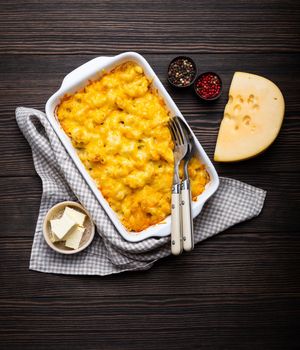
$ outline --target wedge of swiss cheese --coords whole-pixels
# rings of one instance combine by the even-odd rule
[[[236,72],[233,77],[230,88],[229,95],[229,99],[224,111],[224,116],[219,131],[214,157],[215,161],[225,162],[238,161],[252,157],[264,151],[276,138],[280,130],[283,121],[285,105],[282,94],[278,87],[271,81],[263,77],[248,73],[240,72]]]

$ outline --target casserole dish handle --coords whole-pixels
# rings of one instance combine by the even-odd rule
[[[92,73],[97,65],[102,65],[108,63],[111,59],[113,57],[101,56],[93,59],[80,66],[65,76],[61,85],[60,89],[67,89],[80,80],[82,76],[89,75],[89,73]]]
[[[191,199],[191,205],[192,209],[191,207],[192,214],[191,212],[192,218],[193,219],[194,219],[200,215],[203,209],[204,203],[205,205],[206,200],[202,203],[201,204],[199,208],[198,209],[197,213],[195,213],[195,211],[193,209],[193,202]],[[194,232],[194,229],[193,230]]]

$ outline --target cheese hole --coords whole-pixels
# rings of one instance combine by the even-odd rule
[[[224,117],[228,119],[232,119],[232,117],[229,113],[225,113]]]
[[[250,126],[251,118],[251,117],[247,115],[243,117],[243,123],[248,126],[249,124]]]
[[[245,102],[244,101],[244,100],[241,95],[238,95],[237,98],[240,102],[241,103]]]
[[[235,115],[236,114],[237,115],[241,110],[241,106],[238,104],[236,105],[235,105],[233,109]]]
[[[252,107],[253,109],[254,110],[259,110],[259,106],[260,105],[256,104]]]
[[[247,99],[248,104],[253,104],[254,100],[254,96],[252,93],[250,96],[249,94],[248,101]]]
[[[232,103],[233,101],[233,96],[231,95],[229,95],[229,98],[228,103]]]

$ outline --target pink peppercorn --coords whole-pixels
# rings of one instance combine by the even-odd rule
[[[222,83],[220,78],[216,73],[210,72],[209,72],[201,74],[196,80],[194,85],[196,93],[203,99],[206,100],[212,100],[217,98],[220,96],[222,87]]]

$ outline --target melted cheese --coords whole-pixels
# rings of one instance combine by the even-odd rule
[[[109,204],[129,231],[141,231],[152,225],[163,221],[170,213],[171,189],[174,169],[173,144],[167,124],[169,113],[163,100],[151,86],[151,82],[145,75],[142,68],[134,62],[126,62],[74,94],[65,96],[57,109],[57,115],[62,127],[71,140],[81,160]],[[205,185],[210,179],[204,167],[195,157],[190,163],[189,168],[191,179],[192,195],[194,199],[203,192]]]

